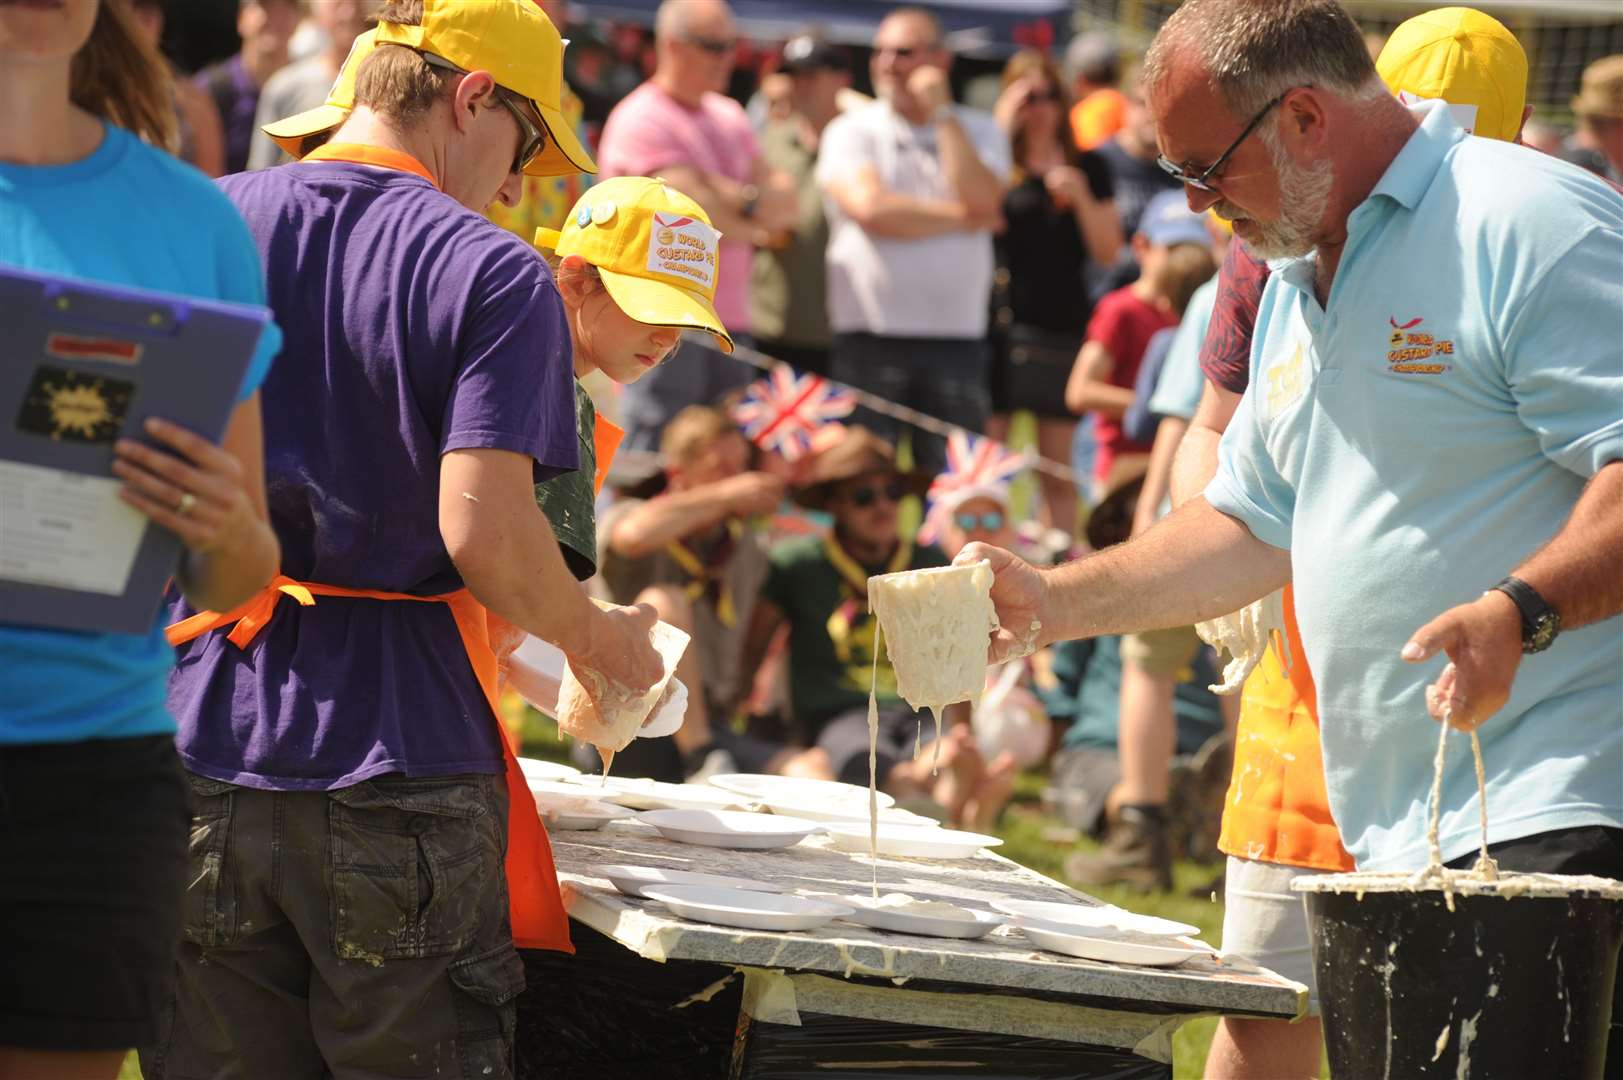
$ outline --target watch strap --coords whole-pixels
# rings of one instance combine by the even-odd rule
[[[1508,576],[1493,587],[1493,591],[1499,591],[1509,597],[1516,606],[1521,616],[1524,650],[1537,651],[1547,647],[1559,631],[1560,625],[1559,615],[1530,584],[1514,576]],[[1548,632],[1553,623],[1554,633]]]

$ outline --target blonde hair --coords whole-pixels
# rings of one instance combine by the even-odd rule
[[[89,37],[73,58],[70,69],[70,99],[74,105],[104,120],[128,130],[155,146],[173,151],[177,144],[177,122],[174,110],[173,78],[164,57],[135,31],[128,0],[102,0]]]
[[[660,439],[660,453],[667,467],[679,467],[689,463],[702,451],[727,435],[743,437],[727,412],[714,406],[692,405],[681,410],[666,426]]]
[[[1198,244],[1182,243],[1174,245],[1167,250],[1159,282],[1172,308],[1182,317],[1194,293],[1216,273],[1218,268],[1214,255],[1209,249]]]

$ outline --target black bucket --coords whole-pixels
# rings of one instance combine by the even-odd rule
[[[1324,1031],[1332,1075],[1341,1080],[1369,1077],[1392,1078],[1448,1077],[1585,1080],[1602,1077],[1623,926],[1623,887],[1596,879],[1565,879],[1594,885],[1569,891],[1549,885],[1563,879],[1540,874],[1547,887],[1512,896],[1456,887],[1451,911],[1440,889],[1405,889],[1406,876],[1355,874],[1296,879],[1305,895]]]

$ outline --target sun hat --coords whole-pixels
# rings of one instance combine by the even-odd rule
[[[827,508],[835,486],[843,481],[877,473],[894,472],[905,494],[923,495],[929,486],[929,477],[916,471],[897,470],[894,449],[889,442],[865,428],[857,426],[848,426],[842,439],[813,456],[804,482],[796,486],[792,493],[795,502],[809,509],[822,510]]]
[[[1595,61],[1586,67],[1582,75],[1580,91],[1571,101],[1572,111],[1580,117],[1623,119],[1623,54],[1614,54]]]
[[[564,43],[556,28],[533,0],[424,0],[421,24],[409,25],[380,21],[369,34],[371,46],[361,52],[359,39],[344,64],[326,104],[264,127],[267,133],[287,150],[285,139],[300,145],[306,137],[336,128],[354,107],[355,76],[362,62],[376,45],[399,45],[439,57],[465,71],[488,70],[498,85],[532,102],[549,137],[543,150],[525,167],[525,174],[540,177],[596,172],[596,165],[561,112]]]
[[[714,307],[720,236],[699,204],[661,180],[642,177],[617,177],[595,183],[573,206],[561,230],[536,229],[534,244],[564,257],[575,254],[596,267],[610,296],[627,316],[640,323],[709,332],[725,352],[732,353],[733,343]]]
[[[1448,102],[1457,123],[1469,133],[1514,142],[1521,128],[1529,67],[1522,45],[1506,27],[1487,14],[1468,7],[1448,7],[1431,10],[1407,20],[1393,31],[1376,62],[1377,71],[1389,89],[1407,104],[1430,99]]]

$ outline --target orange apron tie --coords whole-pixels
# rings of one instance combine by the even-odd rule
[[[165,629],[170,644],[177,646],[218,628],[231,626],[226,640],[244,649],[269,621],[283,596],[293,597],[301,606],[314,606],[316,596],[446,603],[450,608],[468,659],[489,705],[492,721],[500,732],[509,800],[507,853],[505,867],[509,893],[511,926],[515,946],[573,953],[550,844],[532,795],[516,759],[517,733],[508,733],[499,721],[496,657],[490,646],[485,609],[466,588],[432,597],[299,582],[279,574],[257,595],[227,614],[203,611]]]

